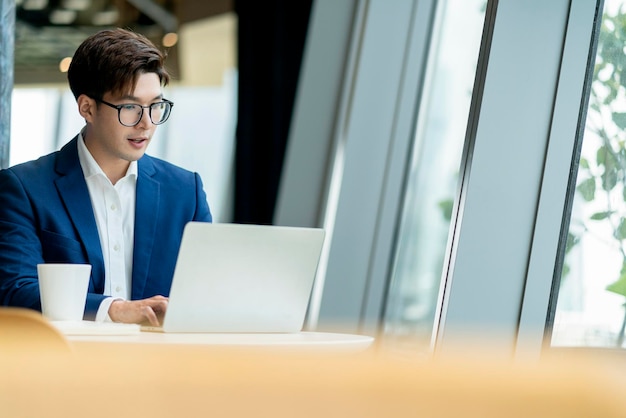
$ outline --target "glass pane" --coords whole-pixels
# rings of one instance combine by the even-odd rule
[[[570,222],[567,246],[562,270],[551,341],[553,346],[590,346],[609,347],[622,346],[624,338],[626,283],[626,81],[626,60],[624,55],[626,42],[626,0],[606,0],[604,8],[593,79]]]
[[[425,351],[429,349],[450,222],[451,211],[457,189],[457,180],[467,123],[484,19],[486,0],[450,0],[439,2],[439,11],[429,59],[428,77],[417,126],[412,159],[407,186],[384,322],[385,342],[393,348]]]
[[[57,144],[55,138],[57,118],[57,110],[62,93],[60,89],[53,88],[33,87],[31,88],[15,88],[12,93],[11,103],[12,107],[10,133],[11,137],[9,159],[10,166],[39,157],[55,150]]]

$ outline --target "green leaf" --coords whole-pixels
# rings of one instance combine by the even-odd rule
[[[598,112],[600,111],[600,107],[595,103],[591,103],[590,105],[590,109],[595,110],[593,111]]]
[[[606,290],[617,294],[626,297],[626,275],[622,274],[617,281],[614,282],[610,284],[606,287]]]
[[[626,129],[626,113],[622,112],[614,112],[612,115],[613,122],[622,130]]]
[[[606,171],[601,175],[602,183],[602,188],[607,191],[611,190],[617,185],[618,179],[617,170],[612,167],[610,169],[607,165]]]
[[[605,163],[607,152],[606,146],[602,145],[603,146],[600,146],[596,152],[596,162],[598,166],[601,166],[605,164]]]
[[[580,183],[577,187],[577,189],[585,201],[589,202],[593,201],[595,197],[596,185],[595,178],[588,178]]]
[[[622,217],[620,220],[619,226],[616,229],[614,233],[615,238],[621,241],[622,240],[626,239],[626,219]]]
[[[591,215],[590,219],[593,220],[603,220],[608,218],[613,212],[611,211],[604,211],[600,212],[597,212],[592,215]]]
[[[618,179],[618,169],[619,167],[617,157],[609,145],[603,145],[597,149],[596,157],[598,166],[604,166],[604,170],[601,176],[601,182],[603,190],[609,191],[613,189],[617,183]]]
[[[583,157],[581,157],[579,166],[585,169],[589,169],[590,168],[589,163],[587,159]]]
[[[567,236],[565,252],[566,254],[570,252],[572,248],[576,246],[579,242],[580,241],[580,237],[576,235],[575,235],[570,231],[568,231],[568,235]]]
[[[446,199],[439,202],[438,201],[438,205],[442,212],[443,217],[447,220],[449,221],[451,219],[454,202],[454,200],[452,199]]]

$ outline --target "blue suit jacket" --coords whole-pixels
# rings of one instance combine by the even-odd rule
[[[29,162],[0,171],[0,304],[41,310],[36,267],[38,263],[87,263],[93,265],[86,304],[85,318],[93,318],[102,300],[106,297],[103,293],[105,272],[99,237],[88,190],[78,158],[76,137],[59,151]],[[199,175],[182,169],[161,160],[144,155],[138,162],[138,167],[131,299],[141,299],[157,295],[169,295],[173,273],[185,224],[190,221],[211,221],[211,215]]]

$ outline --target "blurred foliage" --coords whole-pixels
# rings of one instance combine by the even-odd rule
[[[578,172],[579,180],[576,190],[584,202],[591,202],[601,199],[607,206],[590,215],[587,220],[583,220],[582,234],[589,231],[588,222],[601,222],[609,226],[612,233],[613,245],[622,255],[622,268],[615,282],[608,286],[607,290],[626,297],[626,111],[624,104],[626,100],[626,58],[624,51],[626,43],[626,13],[621,9],[614,15],[605,12],[601,27],[590,97],[586,127],[587,133],[598,138],[598,147],[592,159],[581,157]],[[580,237],[569,232],[566,253],[580,242]],[[566,264],[562,277],[568,273],[569,269]]]

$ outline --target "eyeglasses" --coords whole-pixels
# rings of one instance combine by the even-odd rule
[[[149,109],[149,118],[154,125],[159,125],[167,121],[170,115],[174,103],[165,99],[164,100],[147,106],[143,106],[136,104],[125,104],[115,105],[100,99],[95,99],[95,100],[112,108],[117,109],[118,113],[118,119],[121,124],[128,127],[136,126],[141,120],[145,109]]]

